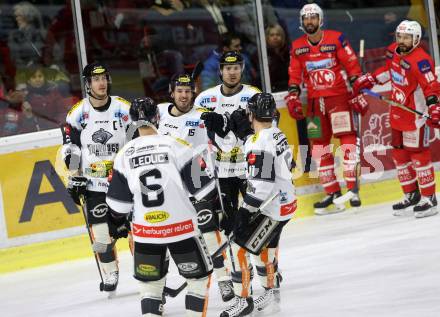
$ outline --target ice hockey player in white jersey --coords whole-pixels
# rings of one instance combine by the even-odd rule
[[[234,51],[224,52],[220,59],[219,72],[223,84],[221,84],[201,92],[197,97],[194,104],[208,109],[212,111],[204,113],[201,117],[204,120],[210,139],[214,141],[216,156],[215,163],[222,193],[227,195],[231,201],[235,210],[238,208],[238,197],[240,192],[244,194],[246,185],[245,182],[245,171],[246,165],[243,150],[243,142],[237,139],[233,133],[228,127],[228,122],[227,117],[231,115],[236,109],[246,109],[248,100],[254,95],[261,91],[257,88],[246,84],[242,84],[241,81],[244,65],[243,59],[240,53]],[[228,146],[232,147],[231,151],[221,151]]]
[[[187,74],[177,74],[171,79],[170,88],[170,96],[173,103],[165,103],[158,105],[160,115],[159,128],[158,130],[160,134],[168,135],[182,139],[186,141],[194,148],[201,152],[204,157],[206,162],[211,162],[206,158],[209,139],[201,115],[206,109],[193,107],[195,84],[194,80]],[[210,200],[197,201],[194,197],[190,197],[194,206],[198,213],[198,220],[199,226],[211,254],[213,254],[227,240],[220,228],[222,217],[218,194]],[[227,302],[234,297],[232,281],[224,260],[229,260],[224,252],[213,259],[214,270],[221,295],[223,301]],[[226,199],[223,206],[227,205]]]
[[[181,276],[185,278],[188,284],[185,302],[187,316],[206,316],[210,275],[213,269],[212,261],[203,238],[197,226],[197,213],[189,198],[190,193],[198,200],[209,199],[215,194],[214,180],[206,174],[205,165],[197,150],[192,148],[185,140],[157,134],[159,115],[158,109],[151,98],[135,99],[131,104],[130,114],[133,121],[137,124],[140,137],[129,142],[116,156],[113,173],[107,196],[107,202],[111,209],[111,217],[116,223],[133,209],[134,269],[134,277],[139,281],[140,289],[142,317],[162,316],[163,309],[162,296],[169,263],[167,256],[168,250],[175,263]]]
[[[80,196],[84,196],[87,215],[87,220],[100,268],[102,272],[104,291],[115,291],[118,281],[118,268],[112,236],[116,239],[122,236],[127,236],[128,228],[123,228],[126,224],[122,222],[118,228],[108,226],[107,221],[108,206],[105,200],[108,187],[108,177],[111,172],[116,154],[126,143],[126,132],[131,122],[129,115],[130,103],[124,99],[116,96],[110,96],[111,78],[107,69],[103,64],[96,62],[86,66],[83,71],[83,76],[88,96],[73,106],[66,117],[66,124],[62,126],[63,140],[62,155],[67,167],[75,176],[69,178],[68,185],[68,191],[76,204],[81,205]]]
[[[244,154],[246,159],[247,171],[247,186],[242,205],[233,217],[234,221],[232,250],[235,264],[233,274],[234,289],[236,296],[234,303],[228,308],[222,312],[221,317],[244,316],[251,314],[253,310],[261,311],[276,304],[276,294],[279,290],[279,281],[278,266],[276,254],[283,226],[290,220],[296,209],[295,189],[291,177],[291,170],[293,166],[293,156],[286,137],[277,127],[272,127],[272,121],[276,112],[275,100],[271,94],[265,93],[258,93],[249,100],[247,110],[238,110],[233,113],[230,120],[231,128],[239,138],[246,139]],[[262,295],[254,299],[252,298],[249,266],[250,260],[250,253],[252,253],[254,262],[264,290]],[[256,134],[251,135],[252,128]]]

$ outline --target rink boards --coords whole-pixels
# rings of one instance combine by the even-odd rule
[[[84,225],[84,220],[80,209],[69,198],[65,190],[63,164],[57,157],[62,138],[59,130],[51,130],[0,139],[0,206],[0,273],[90,256],[91,252]],[[399,199],[401,195],[400,187],[396,179],[396,174],[390,159],[389,148],[379,144],[387,144],[387,122],[384,118],[389,109],[382,104],[378,103],[371,106],[375,113],[362,118],[364,153],[368,153],[382,163],[383,171],[372,168],[371,162],[363,162],[361,197],[364,204],[374,204]],[[296,218],[314,215],[312,204],[322,196],[314,166],[311,173],[294,174],[299,200]],[[280,127],[288,137],[296,158],[300,152],[303,159],[296,159],[300,171],[305,157],[304,151],[298,148],[298,130],[295,121],[291,120],[283,103],[284,94],[276,94],[277,105],[281,113]],[[436,148],[440,148],[440,137],[437,129],[437,135],[432,135],[431,139],[436,143]],[[120,249],[128,249],[125,240],[119,243]],[[434,155],[434,162],[440,162],[440,153]],[[339,167],[338,179],[342,177]],[[439,163],[435,163],[436,171]],[[437,182],[440,178],[437,172]]]

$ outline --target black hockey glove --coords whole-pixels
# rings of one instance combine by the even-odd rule
[[[67,190],[69,194],[73,200],[77,205],[81,204],[80,200],[80,196],[84,195],[86,193],[87,185],[87,178],[85,177],[79,176],[75,176],[69,178],[67,186]]]
[[[109,229],[109,233],[112,238],[116,240],[120,238],[126,238],[131,229],[130,222],[127,218],[127,217],[123,215],[119,216],[110,211],[110,212],[107,213],[107,222]]]
[[[253,134],[254,132],[252,128],[247,115],[244,109],[238,109],[233,112],[230,118],[230,127],[236,136],[242,140],[245,140],[248,136]]]
[[[250,218],[251,218],[251,214],[248,209],[242,207],[241,206],[236,214],[234,224],[234,235],[237,237],[242,236],[246,231],[246,229],[249,224]]]
[[[220,114],[210,111],[211,112],[206,112],[202,113],[201,118],[205,123],[206,129],[213,132],[219,136],[219,137],[224,138],[230,130],[228,126],[227,122],[225,122],[225,118]]]

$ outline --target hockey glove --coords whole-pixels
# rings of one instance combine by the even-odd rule
[[[288,95],[284,98],[290,115],[293,118],[297,120],[301,120],[305,118],[303,111],[302,105],[299,98],[299,93],[295,91],[291,90],[293,91],[289,91]]]
[[[237,237],[242,236],[246,231],[246,229],[249,224],[250,218],[251,218],[251,214],[248,209],[241,207],[240,207],[236,214],[234,224],[234,235]]]
[[[368,110],[369,105],[363,94],[360,94],[349,100],[349,104],[354,111],[361,114],[363,116]]]
[[[231,114],[230,121],[230,127],[233,132],[236,136],[242,140],[245,140],[248,136],[253,134],[254,132],[252,128],[245,110],[243,109],[237,109]]]
[[[127,218],[127,217],[122,215],[120,216],[116,215],[112,212],[111,211],[107,213],[107,222],[109,229],[109,233],[112,238],[116,240],[120,238],[125,238],[127,237],[131,227],[130,228],[130,223]]]
[[[355,80],[353,84],[353,92],[356,96],[360,94],[363,89],[371,89],[375,85],[378,83],[374,76],[370,73],[366,73]]]
[[[69,178],[67,186],[67,190],[69,194],[73,200],[77,205],[81,205],[80,198],[80,197],[86,193],[87,185],[87,178],[85,177],[79,176],[75,176]]]
[[[427,105],[429,106],[428,111],[428,113],[430,117],[431,118],[427,120],[427,124],[432,127],[435,128],[440,128],[440,101],[438,97],[436,96],[431,96],[427,97]]]
[[[202,113],[201,118],[205,123],[206,129],[213,132],[219,136],[219,137],[224,138],[227,134],[229,132],[229,128],[227,123],[224,117],[220,114],[210,111],[211,112],[206,112]]]

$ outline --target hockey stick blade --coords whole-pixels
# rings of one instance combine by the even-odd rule
[[[333,203],[338,205],[340,204],[344,204],[357,195],[356,194],[356,193],[350,190],[344,194],[339,197],[334,199],[333,202]]]
[[[384,96],[381,95],[368,89],[362,89],[361,92],[381,100],[391,105],[398,107],[402,109],[413,113],[421,116],[427,119],[431,119],[429,115],[425,113],[423,113],[419,111],[408,107],[404,105],[389,99]]]
[[[187,282],[184,282],[181,286],[175,289],[165,286],[163,292],[165,296],[173,298],[177,296],[186,288],[187,284]]]

